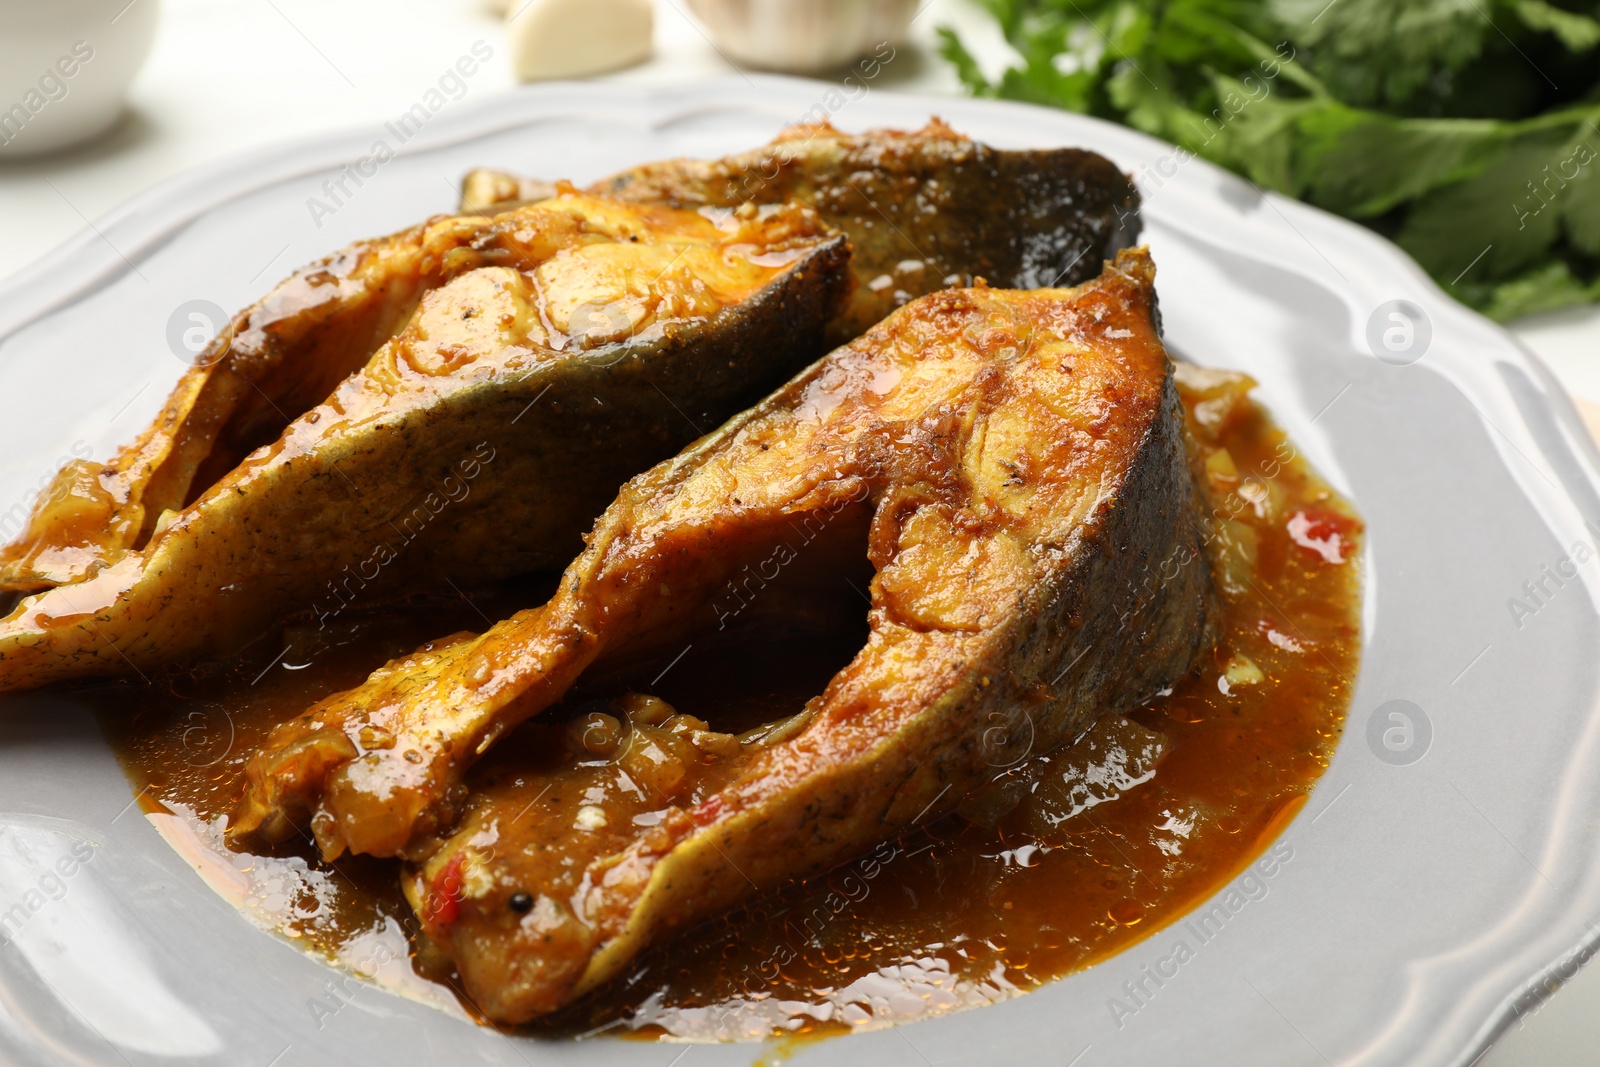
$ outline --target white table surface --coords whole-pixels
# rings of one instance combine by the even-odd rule
[[[191,166],[299,136],[381,123],[409,105],[476,41],[488,42],[495,54],[469,82],[464,100],[505,91],[515,84],[499,19],[481,0],[166,0],[153,55],[132,88],[128,113],[110,135],[92,145],[42,159],[0,163],[0,278],[25,270],[34,261],[134,194]],[[1574,1067],[1600,1062],[1600,970],[1590,966],[1540,1010],[1513,1027],[1475,1067]],[[959,84],[934,51],[936,26],[954,25],[990,68],[1002,62],[1007,49],[990,21],[968,0],[930,0],[913,25],[910,41],[874,84],[881,89],[958,94]],[[1535,316],[1512,325],[1513,332],[1549,364],[1574,397],[1600,404],[1600,307]],[[663,83],[728,73],[731,67],[684,12],[682,0],[657,0],[655,59],[607,78],[618,82]]]

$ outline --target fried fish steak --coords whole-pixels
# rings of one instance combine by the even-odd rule
[[[1101,263],[1137,240],[1139,196],[1130,179],[1100,154],[1078,149],[998,150],[967,138],[936,119],[919,131],[878,130],[851,136],[825,123],[792,127],[766,147],[713,161],[675,160],[643,165],[593,184],[591,191],[625,199],[695,206],[794,201],[810,205],[851,239],[857,284],[847,308],[829,331],[835,345],[858,335],[909,300],[942,288],[969,285],[979,276],[995,287],[1028,288],[1074,285],[1093,277]],[[542,194],[545,183],[479,169],[463,181],[463,210],[480,211],[492,204]]]
[[[278,728],[247,764],[248,791],[233,830],[282,835],[307,814],[324,853],[404,854],[416,864],[407,888],[430,936],[453,957],[472,997],[491,1018],[515,1023],[552,1010],[611,977],[648,943],[763,889],[824,869],[953,805],[988,773],[985,732],[1031,733],[1042,748],[1072,739],[1100,714],[1128,708],[1184,675],[1213,643],[1214,592],[1172,371],[1154,322],[1153,268],[1144,250],[1125,252],[1094,282],[1073,290],[949,290],[914,301],[685,452],[630,481],[601,519],[552,600],[477,635],[457,635],[379,669],[364,686],[332,697]],[[625,712],[626,742],[576,768],[599,775],[584,788],[545,789],[574,766],[517,774],[468,797],[462,775],[503,734],[559,701],[584,672],[651,648],[664,656],[738,618],[744,605],[820,582],[808,553],[839,561],[841,545],[867,556],[872,568],[866,645],[789,726],[730,744],[704,723]]]
[[[26,595],[0,623],[0,689],[27,688],[58,680],[139,671],[230,651],[289,614],[326,618],[361,600],[563,566],[582,548],[581,536],[625,481],[760,397],[812,360],[849,283],[847,242],[807,208],[787,205],[699,211],[581,196],[571,192],[492,217],[447,217],[347,251],[297,274],[237,318],[179,385],[155,424],[111,463],[68,466],[39,504],[23,537],[0,556],[0,589]]]

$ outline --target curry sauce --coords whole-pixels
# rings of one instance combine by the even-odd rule
[[[1127,717],[1104,720],[1070,747],[1038,752],[1025,727],[984,736],[995,778],[951,815],[924,824],[817,879],[794,883],[646,953],[626,977],[529,1028],[542,1033],[761,1039],[773,1034],[821,1034],[908,1020],[1003,999],[1106,958],[1180,918],[1270,845],[1327,765],[1343,723],[1359,655],[1359,521],[1245,393],[1248,381],[1185,367],[1179,372],[1193,462],[1208,499],[1209,542],[1224,603],[1222,640],[1202,668]],[[551,588],[534,580],[290,630],[282,641],[229,668],[184,674],[152,689],[124,683],[96,690],[124,765],[164,834],[254,921],[391,988],[425,995],[428,987],[388,957],[406,952],[416,973],[451,985],[449,964],[430,949],[399,890],[399,864],[353,856],[323,865],[308,839],[269,857],[228,853],[221,843],[223,817],[241,795],[243,763],[270,728],[430,638],[543,602]],[[863,636],[827,615],[828,625],[790,624],[754,639],[696,648],[677,662],[639,665],[636,676],[611,680],[617,692],[639,690],[724,732],[793,715],[851,658]],[[467,784],[512,773],[554,726],[535,720],[475,769]],[[554,707],[546,718],[578,722],[605,693],[600,683]]]

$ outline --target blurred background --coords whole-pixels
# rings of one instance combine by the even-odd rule
[[[872,91],[1004,97],[1088,112],[1172,140],[1261,184],[1350,216],[1400,242],[1455,296],[1500,320],[1550,365],[1592,421],[1600,396],[1600,5],[1590,0],[1044,0],[508,0],[345,0],[0,0],[0,278],[24,275],[35,261],[148,187],[203,163],[321,134],[379,127],[422,100],[433,114],[559,78],[667,85],[744,70],[779,70],[841,83],[864,57],[894,55],[871,75]],[[1480,1066],[1591,1064],[1600,1041],[1600,976],[1590,968],[1536,1014],[1519,1021]]]
[[[0,56],[0,277],[14,274],[135,193],[197,164],[302,137],[378,125],[410,106],[449,75],[443,109],[556,77],[662,84],[765,68],[842,82],[855,59],[888,44],[895,57],[872,78],[873,90],[1007,97],[1086,111],[1180,143],[1260,184],[1347,214],[1396,239],[1454,295],[1504,322],[1551,365],[1576,398],[1600,403],[1600,163],[1600,7],[1591,0],[1405,0],[902,0],[54,0],[48,4],[0,0],[7,17]],[[461,56],[475,56],[470,74],[448,74]],[[74,42],[96,54],[84,60],[70,54]]]

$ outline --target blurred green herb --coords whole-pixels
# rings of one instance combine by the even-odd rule
[[[1062,107],[1127,124],[1231,169],[1255,183],[1361,221],[1396,241],[1456,297],[1500,320],[1600,299],[1600,1],[1566,0],[977,0],[992,13],[1022,61],[991,82],[955,34],[941,28],[942,49],[972,93]]]

